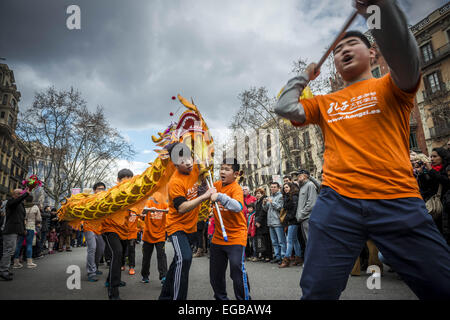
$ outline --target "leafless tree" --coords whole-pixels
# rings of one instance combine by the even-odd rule
[[[74,89],[57,91],[53,86],[46,90],[35,94],[34,101],[31,107],[22,113],[18,122],[18,133],[25,142],[30,144],[34,151],[31,155],[31,164],[33,172],[38,172],[39,161],[42,157],[37,156],[38,153],[44,154],[47,161],[44,164],[40,179],[44,182],[43,187],[47,194],[58,203],[65,197],[69,196],[72,187],[91,187],[93,183],[106,178],[110,167],[116,159],[128,159],[133,156],[135,152],[116,129],[112,128],[105,118],[103,109],[99,107],[92,113],[88,110],[80,92]]]

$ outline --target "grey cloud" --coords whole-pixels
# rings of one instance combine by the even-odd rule
[[[193,97],[206,119],[227,125],[238,108],[238,93],[252,86],[266,86],[274,95],[290,76],[293,61],[301,56],[311,61],[318,59],[351,10],[350,1],[307,1],[285,0],[282,5],[275,1],[144,1],[42,0],[36,1],[2,0],[0,6],[0,28],[2,35],[0,54],[15,71],[17,85],[22,94],[21,110],[31,103],[34,91],[53,83],[58,88],[76,87],[80,90],[90,106],[102,105],[111,122],[120,129],[160,127],[170,121],[169,113],[180,106],[169,98],[179,93],[188,98]],[[441,5],[442,1],[401,0],[401,4],[414,20]],[[66,28],[66,7],[72,4],[80,5],[82,30],[72,32]]]

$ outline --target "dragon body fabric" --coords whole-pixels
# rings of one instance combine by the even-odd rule
[[[199,185],[205,176],[212,167],[207,168],[200,160],[207,158],[211,164],[214,152],[212,139],[207,126],[196,106],[178,94],[178,100],[188,109],[182,113],[177,123],[172,123],[164,132],[158,133],[159,137],[152,136],[152,140],[160,149],[155,150],[159,155],[143,173],[121,183],[105,191],[95,194],[80,193],[73,195],[64,202],[58,212],[58,218],[69,222],[71,226],[77,229],[85,221],[92,229],[101,231],[101,223],[104,218],[112,218],[120,224],[128,213],[128,209],[137,213],[141,213],[148,200],[154,193],[159,192],[167,198],[167,185],[176,168],[170,159],[167,150],[163,148],[172,143],[181,142],[187,145],[191,150],[200,167]],[[208,200],[201,203],[199,216],[208,216],[210,209],[210,204]]]

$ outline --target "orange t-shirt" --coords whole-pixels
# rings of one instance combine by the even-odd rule
[[[128,240],[137,239],[138,229],[139,216],[138,216],[133,215],[129,217],[127,222],[128,232],[127,238]]]
[[[182,214],[180,214],[174,206],[173,200],[179,197],[184,197],[188,201],[195,199],[198,195],[198,180],[199,170],[197,165],[194,165],[193,169],[189,175],[181,174],[177,169],[168,183],[169,205],[169,211],[166,218],[166,231],[169,236],[178,231],[183,231],[187,233],[193,233],[197,231],[197,224],[200,205],[189,212]]]
[[[304,108],[306,116],[306,122],[302,124],[292,122],[295,126],[310,124],[316,124],[320,126],[323,132],[325,147],[323,173],[323,184],[330,187],[341,195],[352,198],[363,199],[390,199],[410,197],[416,197],[421,198],[417,182],[414,177],[409,155],[409,142],[410,130],[409,123],[411,111],[414,105],[415,92],[407,93],[396,87],[389,73],[381,78],[374,78],[357,82],[339,91],[325,95],[320,95],[310,99],[299,100]]]
[[[88,221],[83,221],[83,231],[89,231],[93,232],[98,235],[102,233],[101,232]]]
[[[215,228],[214,235],[211,242],[217,245],[239,245],[246,246],[247,242],[247,225],[245,216],[243,211],[237,212],[228,211],[217,201],[221,213],[222,219],[224,225],[228,240],[229,241],[225,242],[223,236],[219,218],[214,204],[214,212]],[[244,204],[244,199],[242,187],[235,181],[228,185],[222,187],[222,181],[214,182],[214,186],[218,193],[223,193],[240,202],[241,206]]]
[[[152,212],[148,211],[144,221],[145,222],[145,226],[143,234],[143,241],[150,243],[156,243],[165,241],[166,227],[166,212]],[[156,195],[150,198],[147,203],[147,207],[154,207],[160,209],[167,209],[168,205],[168,201],[163,201],[163,199],[159,199]]]
[[[126,210],[121,210],[115,213],[120,217],[115,219],[109,218],[105,218],[102,223],[102,233],[111,232],[115,233],[119,236],[121,240],[127,240],[129,235],[128,221],[129,217],[129,213],[128,209],[124,209]]]

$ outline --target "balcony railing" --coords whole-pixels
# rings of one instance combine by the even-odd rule
[[[429,89],[422,91],[424,101],[429,102],[434,99],[437,98],[447,95],[449,92],[446,87],[445,84],[441,83],[439,83],[435,91],[433,92]]]
[[[447,123],[447,125],[437,126],[434,127],[429,129],[430,131],[430,135],[432,138],[436,138],[443,137],[449,135],[450,135],[450,123]]]
[[[440,60],[450,54],[450,42],[445,45],[437,49],[432,51],[432,57],[425,61],[425,60],[422,54],[421,58],[421,62],[422,68],[425,68]]]

